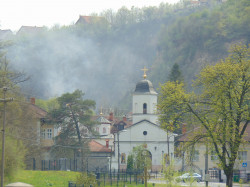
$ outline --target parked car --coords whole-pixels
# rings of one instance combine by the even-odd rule
[[[183,181],[184,182],[194,180],[194,181],[201,182],[202,180],[202,178],[200,174],[196,173],[191,173],[193,174],[187,173],[184,174],[178,177],[176,177],[176,181],[179,182]]]

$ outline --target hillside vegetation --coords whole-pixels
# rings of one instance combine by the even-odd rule
[[[116,12],[107,10],[96,16],[104,16],[107,20],[101,22],[95,21],[84,25],[56,26],[34,35],[19,34],[13,39],[14,43],[8,50],[8,57],[14,67],[25,72],[32,77],[31,81],[24,83],[23,87],[29,95],[44,99],[77,89],[81,89],[86,93],[86,97],[97,101],[97,107],[101,105],[108,108],[118,106],[122,109],[130,109],[131,94],[137,81],[143,78],[141,70],[144,66],[149,67],[149,78],[156,87],[167,80],[168,74],[174,63],[177,63],[182,71],[188,87],[202,66],[209,63],[214,63],[227,55],[227,51],[230,45],[237,42],[249,43],[250,39],[250,2],[246,0],[229,0],[223,4],[213,0],[209,4],[193,8],[178,4],[174,6],[162,3],[158,7],[130,8],[123,7]]]

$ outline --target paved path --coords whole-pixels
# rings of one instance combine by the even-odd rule
[[[226,187],[226,183],[225,183],[209,182],[208,186],[211,187]],[[151,179],[147,182],[149,183],[162,184],[166,184],[166,181],[157,179]],[[234,182],[233,187],[250,187],[250,184],[244,184],[240,185],[239,183],[235,183]],[[201,187],[199,186],[205,187],[205,182],[198,182],[200,183],[196,183],[192,186],[194,186]],[[190,184],[182,183],[180,183],[182,187],[183,186],[190,186]]]

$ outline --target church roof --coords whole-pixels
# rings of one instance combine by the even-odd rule
[[[96,119],[96,120],[102,124],[111,124],[111,122],[104,117],[102,116],[101,116]]]
[[[139,81],[136,85],[136,87],[134,93],[137,93],[142,94],[140,93],[149,94],[157,94],[157,93],[154,88],[152,83],[150,83],[152,82],[146,79],[143,80]]]

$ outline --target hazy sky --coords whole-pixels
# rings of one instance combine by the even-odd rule
[[[10,29],[13,31],[17,31],[22,25],[29,26],[45,26],[50,27],[56,24],[63,25],[68,25],[76,22],[80,15],[87,15],[94,12],[98,13],[104,10],[110,9],[116,10],[124,6],[131,8],[131,6],[139,7],[156,5],[157,6],[162,2],[175,3],[180,0],[1,0],[0,7],[0,29]]]

